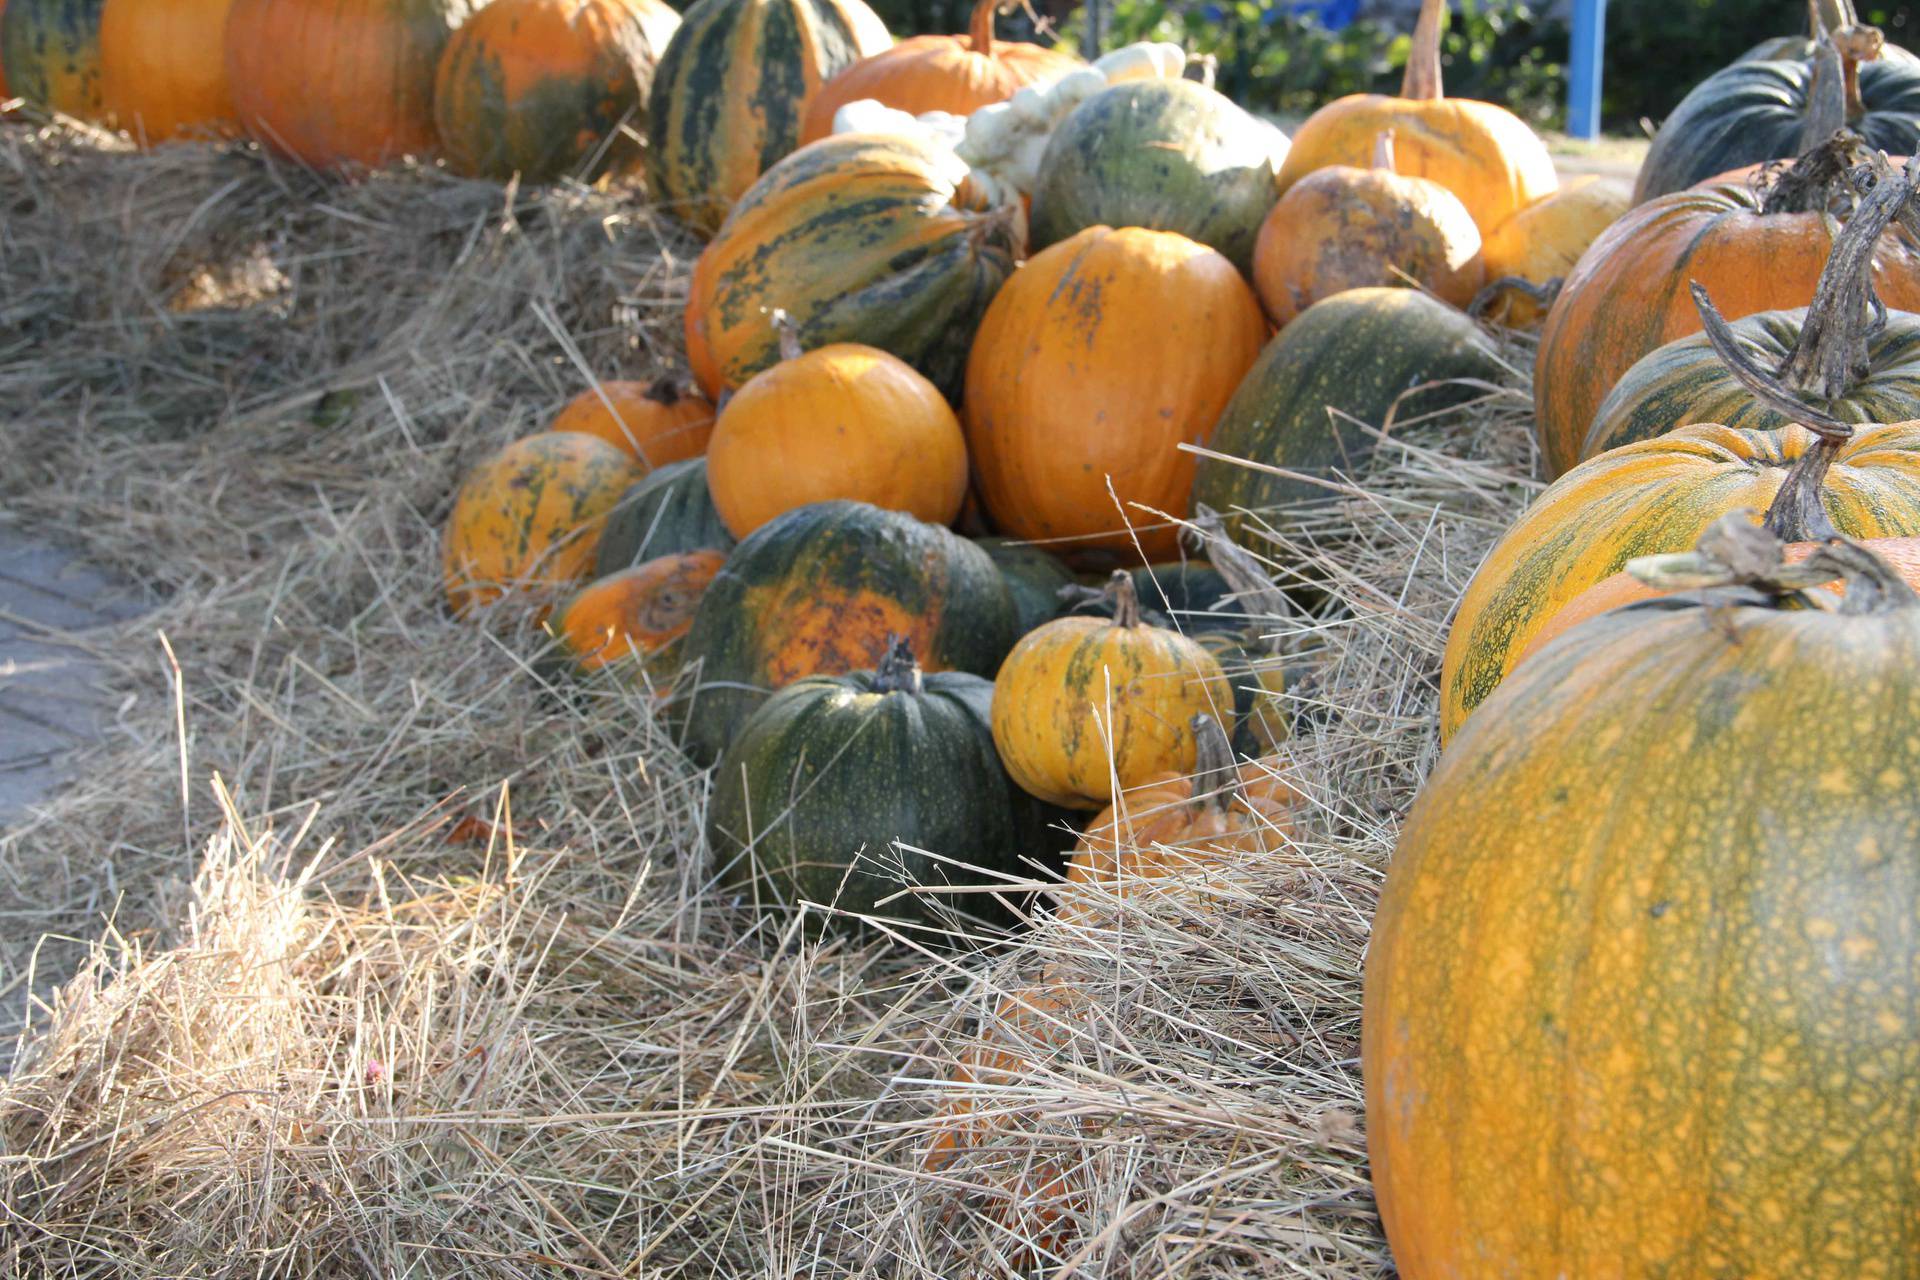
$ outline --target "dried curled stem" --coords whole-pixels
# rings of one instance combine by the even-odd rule
[[[1241,793],[1239,772],[1228,737],[1219,724],[1208,713],[1195,714],[1190,723],[1196,745],[1196,765],[1192,790],[1192,802],[1195,813],[1210,807],[1225,813]]]
[[[1522,276],[1503,276],[1489,282],[1479,290],[1467,307],[1467,314],[1478,321],[1503,296],[1510,292],[1524,294],[1543,309],[1550,309],[1562,289],[1564,278],[1555,277],[1542,284],[1536,284]]]
[[[1707,528],[1692,552],[1641,557],[1628,561],[1626,572],[1655,589],[1670,591],[1739,586],[1781,596],[1839,580],[1846,588],[1837,612],[1854,616],[1920,606],[1920,596],[1886,561],[1862,544],[1835,535],[1798,564],[1787,563],[1784,541],[1764,527],[1753,524],[1751,508],[1731,512]]]

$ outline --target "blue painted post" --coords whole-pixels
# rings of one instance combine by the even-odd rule
[[[1574,0],[1569,73],[1568,131],[1572,137],[1590,141],[1598,139],[1600,131],[1600,108],[1606,0]]]

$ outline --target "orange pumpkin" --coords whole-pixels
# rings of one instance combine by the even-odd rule
[[[626,381],[605,382],[578,395],[561,410],[549,429],[555,432],[578,432],[594,435],[620,448],[647,469],[704,455],[716,416],[713,404],[673,376],[663,376],[650,382]]]
[[[599,438],[579,433],[546,433],[517,440],[486,458],[468,474],[457,496],[443,539],[443,580],[450,605],[457,616],[514,592],[544,592],[589,577],[602,525],[626,489],[646,473],[623,452]]]
[[[963,409],[981,497],[1001,532],[1027,540],[1071,539],[1074,549],[1110,548],[1154,560],[1172,558],[1179,552],[1176,531],[1155,512],[1182,517],[1188,510],[1195,458],[1177,447],[1182,442],[1202,443],[1264,344],[1268,329],[1257,298],[1227,258],[1176,233],[1095,225],[1039,253],[1013,275],[988,308],[968,359]]]
[[[623,658],[655,656],[674,648],[690,628],[695,611],[707,587],[725,564],[726,554],[712,550],[698,550],[654,559],[594,581],[575,595],[559,610],[556,631],[578,668],[591,672]]]
[[[903,361],[874,347],[838,342],[802,354],[790,324],[782,324],[784,360],[750,378],[720,413],[708,452],[708,481],[715,506],[731,534],[741,539],[781,513],[812,503],[844,498],[907,513],[933,524],[951,525],[964,503],[968,476],[966,443],[957,417],[933,384]]]
[[[1631,206],[1631,187],[1623,180],[1591,174],[1574,177],[1556,192],[1516,212],[1487,235],[1481,252],[1488,281],[1520,280],[1538,289],[1566,278],[1587,248]],[[1499,293],[1485,313],[1492,320],[1516,329],[1537,326],[1547,307],[1520,290],[1509,289]]]
[[[1254,252],[1252,277],[1268,317],[1282,327],[1313,302],[1351,288],[1411,283],[1458,307],[1470,304],[1483,282],[1481,234],[1467,208],[1448,189],[1430,180],[1394,173],[1394,137],[1390,130],[1378,139],[1371,169],[1336,164],[1312,172],[1291,187],[1262,221]]]
[[[454,30],[477,6],[473,0],[235,0],[226,27],[225,56],[232,97],[241,123],[262,143],[312,167],[379,166],[409,154],[431,154],[439,146],[432,111],[435,68]]]
[[[994,19],[1002,0],[978,0],[972,12],[969,35],[927,35],[912,37],[849,66],[830,79],[811,101],[801,126],[801,145],[829,136],[836,111],[852,102],[868,98],[913,115],[939,111],[964,116],[983,106],[1005,101],[1022,86],[1059,77],[1084,65],[1078,58],[1059,50],[1022,42],[996,42],[993,35]]]
[[[1439,51],[1448,0],[1423,0],[1399,97],[1349,94],[1309,116],[1295,135],[1277,181],[1283,194],[1312,171],[1331,165],[1366,166],[1377,135],[1391,128],[1397,137],[1395,168],[1400,173],[1434,180],[1457,196],[1472,215],[1483,237],[1520,209],[1553,192],[1558,185],[1555,166],[1543,142],[1516,115],[1492,103],[1443,97]]]
[[[229,88],[222,35],[233,0],[108,0],[102,14],[100,30],[102,97],[109,116],[138,142],[148,146],[184,135],[235,136],[241,132]]]

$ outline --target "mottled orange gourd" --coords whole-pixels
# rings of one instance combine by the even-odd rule
[[[713,404],[671,374],[647,382],[633,381],[608,381],[579,394],[556,415],[550,431],[589,433],[617,446],[649,470],[671,463],[704,455],[714,427],[715,411]]]
[[[137,141],[146,146],[182,136],[232,137],[241,131],[228,83],[223,34],[233,0],[107,0],[100,26],[102,97],[108,116]]]
[[[1631,186],[1623,180],[1597,175],[1571,177],[1559,190],[1514,213],[1486,236],[1481,253],[1488,281],[1517,278],[1539,288],[1566,278],[1582,255],[1608,227],[1626,213],[1631,204]],[[1532,328],[1541,323],[1547,308],[1520,291],[1506,291],[1496,298],[1485,313],[1490,319],[1514,328]]]
[[[556,629],[578,668],[590,672],[626,658],[656,655],[675,645],[687,632],[704,591],[725,564],[726,554],[712,550],[699,550],[661,557],[594,581],[570,599],[558,613]]]

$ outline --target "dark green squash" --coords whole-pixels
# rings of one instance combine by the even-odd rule
[[[99,34],[105,0],[9,0],[0,11],[0,79],[7,87],[7,95],[17,96],[37,106],[88,121],[99,121],[103,114]]]
[[[1017,634],[1023,635],[1059,615],[1067,607],[1060,595],[1061,588],[1075,584],[1076,578],[1063,562],[1038,544],[997,536],[987,536],[973,540],[993,558],[1007,587],[1014,610]]]
[[[1225,577],[1206,560],[1190,559],[1142,566],[1130,571],[1140,608],[1159,625],[1190,635],[1206,632],[1231,632],[1243,629],[1247,623],[1244,609],[1229,599],[1235,592]],[[1087,576],[1083,578],[1084,588],[1068,611],[1112,617],[1114,605],[1111,593],[1093,583],[1105,583],[1109,575]]]
[[[835,500],[796,508],[757,529],[738,545],[704,597],[682,648],[688,662],[701,664],[685,741],[688,752],[703,765],[718,758],[742,723],[773,691],[810,675],[836,675],[877,666],[895,635],[906,636],[928,670],[957,670],[990,677],[1014,642],[1014,610],[1000,572],[987,552],[942,527],[863,503]]]
[[[1001,877],[1030,881],[1041,865],[1058,869],[1072,834],[1047,832],[1062,815],[1015,786],[999,760],[990,729],[992,682],[964,672],[922,673],[904,640],[875,670],[804,679],[776,693],[748,718],[719,763],[705,821],[720,879],[764,905],[828,904],[845,911],[943,927],[1012,921],[1004,899],[987,892],[914,894],[911,888],[987,887]]]
[[[1193,81],[1150,79],[1118,83],[1082,103],[1053,131],[1044,154],[1032,199],[1030,245],[1036,251],[1094,225],[1173,231],[1217,250],[1248,276],[1259,226],[1277,200],[1276,171],[1286,147],[1285,136],[1212,90]]]
[[[1356,421],[1378,429],[1391,414],[1396,422],[1426,416],[1486,393],[1471,385],[1424,386],[1456,379],[1497,380],[1504,370],[1488,337],[1463,313],[1414,290],[1382,287],[1351,290],[1315,303],[1271,340],[1225,409],[1207,445],[1212,451],[1313,476],[1355,475],[1364,469],[1376,442]],[[1289,507],[1327,500],[1328,490],[1318,485],[1203,457],[1197,465],[1192,499],[1222,513],[1235,539],[1243,537],[1243,512],[1255,512],[1277,525]]]
[[[606,520],[596,559],[596,579],[659,557],[702,549],[730,551],[736,542],[718,515],[708,488],[705,458],[695,458],[661,466],[627,490]]]

